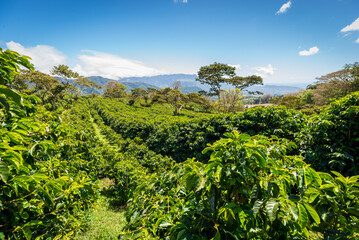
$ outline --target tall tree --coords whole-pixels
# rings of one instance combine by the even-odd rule
[[[174,90],[178,90],[182,92],[183,91],[183,87],[181,81],[177,81],[179,80],[175,81],[172,85],[172,87]]]
[[[215,62],[215,63],[208,66],[202,66],[198,72],[198,78],[195,80],[198,81],[202,84],[206,84],[210,86],[210,89],[208,93],[209,96],[217,96],[219,100],[220,99],[221,87],[221,85],[227,81],[235,76],[235,67],[229,66],[230,65]]]
[[[168,88],[164,88],[166,89],[161,89],[157,90],[155,95],[152,98],[152,102],[165,103],[167,103],[173,106],[174,108],[173,114],[175,115],[179,115],[181,110],[186,104],[189,100],[189,97],[181,92],[180,90]]]
[[[143,89],[139,88],[134,88],[136,89],[132,89],[131,92],[131,98],[135,100],[136,99],[145,99],[146,94],[147,96],[147,91]]]
[[[329,104],[333,100],[343,97],[348,94],[355,91],[359,91],[359,62],[354,62],[356,63],[344,65],[344,69],[324,75],[318,78],[313,92],[313,99],[316,104],[321,105]]]
[[[21,75],[19,75],[15,77],[16,81],[20,80],[24,82],[27,81],[31,84],[31,92],[37,95],[41,98],[43,104],[46,104],[46,98],[52,95],[52,91],[56,86],[60,84],[59,80],[47,74],[37,71],[32,71],[24,70]]]
[[[238,89],[242,91],[244,90],[251,94],[262,94],[261,92],[257,91],[249,91],[245,89],[247,88],[254,85],[263,85],[263,81],[262,77],[254,75],[251,76],[245,77],[236,76],[232,78],[227,80],[227,83],[229,83],[233,85],[237,89]]]
[[[230,84],[234,86],[240,90],[243,90],[248,87],[254,85],[259,84],[263,85],[263,79],[259,76],[254,76],[256,75],[245,77],[236,76],[235,68],[227,64],[217,63],[216,62],[208,66],[202,66],[198,72],[198,77],[199,78],[195,79],[203,84],[207,84],[211,87],[207,95],[213,96],[217,96],[220,102],[221,96],[221,88],[224,83]],[[251,92],[247,91],[250,93],[255,93]],[[260,92],[255,92],[258,93]]]
[[[347,64],[344,66],[345,70],[349,71],[350,78],[351,78],[350,80],[352,91],[359,91],[359,62],[356,62],[352,64]]]
[[[63,79],[65,85],[67,85],[67,89],[70,91],[77,92],[79,87],[80,89],[80,93],[82,93],[84,88],[89,87],[97,88],[101,88],[98,84],[94,82],[89,79],[82,76],[72,70],[66,65],[57,65],[59,66],[54,66],[50,73],[53,75],[57,75]]]
[[[114,98],[121,98],[125,96],[126,96],[125,90],[127,89],[125,85],[117,81],[111,81],[107,83],[106,83],[104,87],[106,90],[106,92],[104,94],[105,97]]]
[[[244,95],[242,94],[240,89],[236,88],[237,89],[226,90],[222,91],[221,94],[221,101],[220,101],[215,105],[215,109],[219,112],[226,113],[233,113],[244,110],[244,108],[241,100],[244,98]]]

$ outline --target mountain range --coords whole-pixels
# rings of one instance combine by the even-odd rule
[[[127,87],[129,92],[131,89],[140,88],[145,89],[149,88],[153,88],[157,89],[161,88],[172,87],[172,84],[177,81],[180,81],[183,88],[182,92],[186,94],[188,93],[201,91],[202,90],[208,90],[210,86],[203,85],[197,81],[195,81],[197,75],[191,74],[170,74],[166,75],[162,75],[143,77],[135,77],[121,78],[117,80],[102,77],[98,76],[93,76],[87,77],[92,81],[103,87],[107,82],[112,81],[118,81],[122,83]],[[277,95],[283,95],[285,94],[299,92],[302,88],[290,86],[280,85],[256,85],[248,88],[249,91],[259,91],[264,94]],[[106,90],[102,89],[89,89],[84,93],[88,93],[92,92],[96,93],[101,94]],[[222,88],[226,89],[232,88],[228,85]]]

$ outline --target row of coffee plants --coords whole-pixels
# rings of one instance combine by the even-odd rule
[[[120,239],[288,239],[357,239],[359,235],[359,198],[358,194],[359,187],[358,176],[344,177],[339,173],[334,171],[330,174],[315,171],[298,156],[285,156],[286,146],[277,141],[272,140],[262,136],[251,136],[234,132],[225,134],[226,138],[219,140],[204,150],[211,153],[209,161],[205,164],[192,159],[176,164],[171,171],[162,172],[154,178],[148,177],[142,177],[142,184],[136,188],[133,198],[129,200],[127,210],[128,226]]]
[[[172,159],[168,157],[164,157],[152,151],[137,138],[133,139],[124,139],[111,128],[105,124],[89,100],[85,99],[80,99],[66,114],[66,121],[72,124],[75,129],[86,129],[95,132],[97,128],[104,137],[103,142],[103,147],[93,149],[93,154],[101,156],[102,159],[95,168],[97,168],[98,178],[108,177],[115,182],[115,187],[111,190],[117,197],[117,204],[122,205],[126,205],[128,199],[132,197],[133,192],[137,185],[143,181],[139,180],[150,175],[156,176],[159,172],[171,169],[174,163]]]
[[[195,118],[203,117],[210,114],[195,112],[183,109],[180,116],[173,117],[173,110],[171,106],[164,104],[155,104],[149,107],[146,107],[138,105],[129,105],[125,99],[117,100],[118,99],[98,98],[94,98],[92,101],[95,107],[105,122],[105,124],[112,127],[125,138],[131,138],[139,137],[145,140],[153,130],[154,127],[168,121],[183,121]]]
[[[200,160],[205,160],[208,156],[204,156],[201,152],[208,144],[220,139],[224,133],[235,130],[252,135],[259,134],[269,136],[273,135],[293,141],[295,140],[296,134],[300,132],[304,125],[307,118],[302,114],[293,110],[288,110],[283,107],[273,108],[255,108],[239,114],[231,114],[207,115],[203,114],[194,118],[184,117],[179,118],[170,114],[164,114],[159,111],[156,112],[156,107],[152,107],[152,114],[148,113],[148,109],[144,107],[140,108],[132,108],[122,103],[118,105],[118,101],[105,99],[92,100],[96,109],[106,124],[124,137],[133,138],[138,137],[142,139],[151,150],[161,154],[170,156],[178,162],[183,161],[188,158],[195,157]]]
[[[235,130],[252,135],[258,134],[270,137],[275,136],[286,139],[294,143],[288,154],[302,154],[306,162],[312,164],[315,169],[323,171],[335,170],[340,171],[345,175],[359,174],[359,170],[355,163],[358,157],[359,133],[359,93],[352,93],[346,97],[333,103],[319,115],[308,117],[294,110],[288,110],[282,107],[255,108],[239,114],[202,115],[194,118],[185,117],[179,118],[156,111],[156,107],[152,107],[153,114],[148,114],[148,108],[133,108],[123,103],[117,105],[115,101],[98,99],[93,101],[96,109],[106,124],[124,137],[135,138],[141,138],[150,149],[160,154],[170,156],[178,162],[183,161],[188,158],[195,157],[199,160],[204,161],[209,157],[202,154],[201,150],[208,144],[220,139],[224,133]]]
[[[317,116],[315,116],[308,120],[305,127],[299,137],[298,144],[305,159],[309,163],[315,168],[324,171],[334,170],[339,171],[344,175],[353,175],[359,174],[359,165],[357,165],[359,158],[359,92],[355,92],[341,99],[334,102]]]
[[[134,159],[127,155],[115,164],[118,191],[125,195],[127,200],[127,215],[128,225],[121,238],[139,238],[143,239],[160,238],[183,239],[266,239],[276,237],[282,239],[356,239],[358,235],[359,200],[357,193],[359,189],[358,176],[344,177],[338,172],[325,173],[317,172],[313,169],[298,156],[288,156],[292,144],[278,138],[268,139],[262,136],[251,137],[234,132],[225,136],[229,138],[220,140],[202,153],[208,157],[207,164],[191,159],[171,167],[160,162],[161,157],[153,161],[149,158],[145,161]],[[125,140],[110,127],[106,126],[97,112],[92,110],[92,115],[104,134],[114,143],[118,143],[119,150],[125,152],[129,149],[143,149],[142,153],[151,152],[140,138],[129,139]],[[298,141],[301,148],[304,143],[299,141],[300,137],[311,137],[314,131],[309,131],[309,126],[315,126],[315,121],[310,120],[300,122],[302,134],[299,130],[290,132],[285,138]],[[345,113],[338,113],[339,117],[355,113],[355,103],[353,99],[358,97],[354,94],[336,103]],[[284,133],[271,120],[274,116],[259,115],[259,110],[252,110],[253,117],[262,117],[262,122],[267,119],[266,123],[278,129],[263,129],[262,134],[267,132]],[[247,126],[246,131],[257,132],[260,128],[256,125],[251,128]],[[157,167],[152,169],[147,167],[157,163]],[[326,112],[333,111],[332,105]],[[358,128],[354,125],[351,132]],[[279,109],[267,109],[274,112]],[[324,112],[322,117],[330,114]],[[292,121],[298,121],[295,117]],[[160,170],[161,165],[165,166]]]
[[[132,168],[124,167],[118,173],[134,178],[136,183],[128,200],[127,215],[128,224],[122,238],[140,238],[144,239],[157,238],[186,239],[266,239],[276,237],[282,239],[356,239],[358,235],[359,200],[357,193],[359,189],[358,176],[344,177],[339,171],[343,171],[331,163],[332,151],[345,155],[347,150],[354,160],[357,155],[356,151],[358,128],[358,93],[355,93],[333,104],[320,115],[309,119],[294,111],[288,111],[283,108],[254,109],[238,115],[220,115],[199,119],[174,120],[169,116],[164,124],[154,119],[155,124],[143,122],[139,126],[150,130],[149,138],[145,139],[134,138],[133,141],[150,145],[151,133],[157,141],[152,147],[165,148],[170,152],[183,142],[191,143],[190,136],[201,130],[205,132],[212,128],[213,135],[218,134],[207,142],[215,142],[207,151],[196,153],[205,164],[192,159],[176,165],[170,170],[139,176],[144,171],[136,171]],[[107,109],[95,102],[94,106],[101,116],[96,116],[98,124],[102,123],[102,119],[111,126],[101,126],[107,129],[104,134],[121,138],[112,131],[120,132],[116,125],[111,125],[111,120],[115,120],[114,113],[106,112],[108,116],[102,115]],[[327,173],[317,172],[298,156],[293,156],[292,144],[278,137],[296,142],[305,159],[312,162],[314,167],[328,171],[333,168],[339,170]],[[222,137],[224,133],[234,129],[252,134],[273,135],[273,140],[261,136],[251,137],[237,133],[227,134],[228,139],[216,140]],[[323,167],[316,165],[312,159],[319,159],[319,155],[322,159]],[[198,122],[207,122],[206,127],[198,128]],[[187,147],[182,159],[183,161],[191,148]],[[346,175],[357,174],[356,170],[345,172]],[[333,126],[332,131],[326,133],[328,126]],[[347,163],[352,169],[357,166]],[[171,140],[177,144],[168,145]],[[189,133],[183,136],[178,132]],[[117,114],[123,114],[119,108]],[[131,176],[130,172],[136,173]]]
[[[10,88],[14,75],[19,73],[20,65],[29,69],[33,69],[27,58],[9,50],[4,51],[0,50],[0,150],[0,239],[68,239],[84,225],[82,220],[84,213],[91,205],[97,197],[98,193],[95,181],[95,174],[89,174],[91,167],[96,165],[96,160],[90,157],[89,149],[93,149],[95,142],[91,134],[73,129],[63,124],[59,114],[53,112],[49,112],[39,104],[40,100],[34,96],[21,95]]]

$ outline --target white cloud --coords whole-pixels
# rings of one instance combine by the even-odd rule
[[[354,42],[359,43],[359,38]]]
[[[52,69],[52,67],[60,64],[64,64],[66,61],[66,56],[61,52],[55,48],[51,46],[45,45],[38,45],[34,47],[25,47],[19,43],[18,43],[11,41],[6,43],[7,48],[14,51],[18,52],[19,54],[28,56],[32,58],[31,63],[33,63],[36,69],[42,72],[47,73]]]
[[[231,65],[230,64],[228,65],[237,69],[240,69],[240,65],[239,64]]]
[[[258,75],[262,77],[266,77],[272,75],[274,75],[274,73],[276,69],[271,66],[273,65],[269,64],[267,65],[269,66],[259,67],[254,67],[253,69],[257,71],[258,72],[254,74],[257,75]]]
[[[291,7],[292,2],[290,1],[288,1],[288,2],[282,5],[280,9],[276,12],[276,15],[284,13]]]
[[[188,3],[188,0],[172,0],[176,3],[180,2],[184,3]]]
[[[145,65],[141,62],[119,57],[115,55],[93,51],[85,51],[89,54],[78,55],[79,62],[73,70],[84,76],[100,76],[108,78],[115,79],[126,77],[131,77],[152,76],[165,73],[154,68],[149,67]]]
[[[299,55],[302,56],[308,56],[317,54],[319,52],[319,48],[315,46],[313,47],[308,50],[304,50],[299,52]]]
[[[341,28],[341,32],[356,31],[358,31],[359,29],[359,18],[355,20],[352,24],[348,25],[342,29]]]

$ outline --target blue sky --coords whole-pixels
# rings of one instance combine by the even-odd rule
[[[313,83],[316,77],[341,69],[345,64],[359,61],[359,19],[359,0],[188,0],[89,0],[85,1],[25,0],[0,0],[0,47],[14,50],[31,56],[36,67],[46,73],[53,65],[66,64],[83,75],[99,75],[112,78],[135,76],[155,75],[165,73],[196,73],[201,66],[217,62],[238,66],[237,75],[261,74],[266,84],[282,84],[291,85]]]

